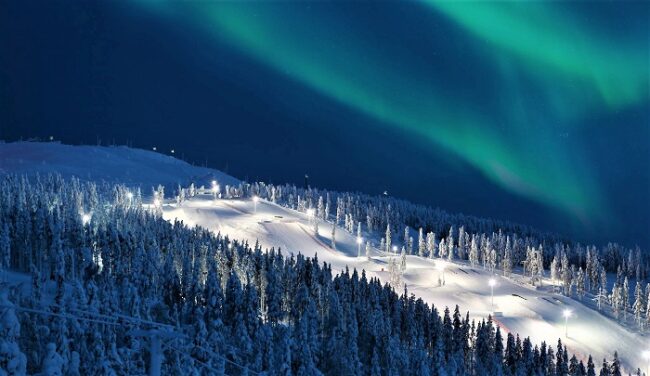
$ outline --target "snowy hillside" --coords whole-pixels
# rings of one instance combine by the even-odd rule
[[[115,147],[97,146],[74,146],[51,142],[22,142],[4,143],[0,142],[0,174],[6,173],[31,175],[38,174],[57,173],[65,177],[75,177],[88,181],[102,181],[130,186],[140,186],[145,194],[150,193],[150,188],[159,184],[167,186],[186,185],[193,181],[201,178],[206,181],[216,179],[225,184],[235,184],[237,179],[215,170],[191,165],[178,159],[156,152],[120,146]]]
[[[458,305],[462,313],[469,311],[471,318],[481,319],[496,311],[495,322],[505,331],[528,337],[537,344],[543,341],[554,348],[559,337],[570,352],[586,363],[586,355],[591,354],[597,364],[617,351],[626,370],[631,372],[646,363],[641,353],[646,347],[645,335],[630,326],[621,325],[609,316],[597,311],[587,297],[584,304],[578,300],[554,293],[548,287],[552,282],[546,277],[543,282],[546,288],[535,288],[521,280],[520,270],[509,278],[502,277],[503,272],[491,273],[481,267],[471,267],[466,260],[453,260],[406,255],[406,269],[399,276],[410,292],[441,309]],[[170,220],[178,219],[189,225],[197,225],[230,238],[247,241],[252,246],[257,240],[264,250],[273,247],[286,254],[302,254],[309,257],[317,255],[320,262],[331,264],[334,274],[349,269],[365,270],[368,277],[377,277],[383,282],[395,282],[389,272],[391,260],[401,261],[400,255],[389,254],[374,247],[365,248],[368,241],[375,245],[381,243],[376,233],[362,232],[363,242],[358,242],[357,235],[336,226],[334,246],[332,239],[332,224],[305,213],[283,207],[262,199],[254,200],[243,194],[217,199],[211,191],[182,199],[168,198],[162,206],[163,218]],[[123,147],[70,146],[53,143],[0,143],[0,173],[33,174],[57,173],[90,181],[104,181],[142,187],[180,184],[187,187],[190,182],[208,187],[214,179],[223,185],[238,183],[236,179],[218,171],[194,166],[162,154]],[[491,300],[491,288],[487,281],[495,279],[493,308]],[[565,327],[564,310],[572,312]],[[145,198],[144,206],[150,208],[154,201]]]
[[[357,257],[359,250],[355,236],[338,228],[335,236],[336,250],[331,247],[332,224],[319,221],[319,235],[315,236],[307,215],[261,200],[256,204],[251,200],[214,200],[208,195],[197,197],[178,206],[173,203],[164,207],[164,218],[179,219],[190,225],[198,225],[237,239],[246,239],[252,244],[258,241],[265,248],[275,247],[289,253],[301,253],[309,257],[317,255],[320,261],[331,263],[334,271],[339,272],[347,268],[365,270],[369,278],[375,276],[389,283],[388,262],[391,256],[372,247],[368,260],[364,246],[359,247],[361,256]],[[518,278],[506,278],[496,275],[494,290],[494,311],[499,312],[495,320],[505,331],[516,333],[523,337],[529,336],[535,344],[545,340],[547,344],[555,345],[559,337],[568,348],[586,362],[586,354],[592,354],[596,362],[609,357],[617,350],[624,364],[634,370],[645,362],[639,349],[645,349],[647,340],[644,335],[628,329],[578,301],[558,294],[554,294],[517,282]],[[445,260],[424,258],[409,255],[403,279],[410,292],[441,309],[459,305],[462,312],[469,311],[472,318],[485,318],[491,313],[491,292],[488,283],[491,273],[479,267],[474,269],[464,262],[451,263]],[[565,319],[562,312],[567,309],[571,310],[568,325],[568,337],[565,337]],[[444,268],[445,285],[439,286],[438,279],[443,277],[440,268]],[[548,286],[552,281],[546,280]]]

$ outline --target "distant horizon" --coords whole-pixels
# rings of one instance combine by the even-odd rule
[[[410,202],[417,205],[421,205],[440,210],[452,215],[458,215],[458,214],[481,219],[501,221],[516,225],[526,226],[533,230],[553,236],[575,244],[579,243],[585,246],[594,245],[600,247],[605,247],[608,243],[617,244],[629,248],[640,247],[642,251],[647,249],[647,246],[640,244],[628,244],[615,238],[600,242],[589,239],[578,239],[568,234],[558,231],[554,231],[538,227],[525,222],[515,221],[509,219],[479,215],[473,213],[459,212],[453,211],[446,208],[442,205],[435,205],[412,200],[402,197],[393,195],[387,192],[389,197]],[[283,182],[273,181],[273,179],[261,180],[248,178],[230,174],[229,172],[219,168],[196,163],[189,160],[182,159],[180,155],[153,149],[126,144],[114,143],[106,144],[68,143],[63,140],[51,139],[45,139],[35,138],[20,140],[9,140],[0,139],[0,144],[23,143],[54,143],[59,145],[68,146],[102,147],[111,148],[122,147],[145,151],[159,154],[174,158],[197,167],[210,169],[233,177],[247,183],[252,183],[261,182],[273,184],[292,184],[298,187],[304,186],[299,181]],[[382,197],[386,197],[382,192],[369,192],[361,190],[355,190],[357,192],[371,196]],[[333,189],[327,186],[316,186],[310,183],[310,188],[322,190],[345,192],[340,190]]]

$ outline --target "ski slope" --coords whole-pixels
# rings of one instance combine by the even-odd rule
[[[177,218],[189,225],[198,225],[235,239],[246,240],[252,244],[257,240],[265,248],[274,247],[282,249],[283,253],[301,253],[310,257],[317,254],[320,261],[330,263],[335,272],[348,268],[364,269],[369,277],[377,277],[384,282],[389,281],[388,262],[390,256],[376,249],[371,249],[371,260],[365,258],[365,248],[361,247],[361,257],[357,257],[356,236],[338,227],[336,233],[336,250],[331,247],[331,224],[319,221],[319,235],[315,236],[305,214],[262,201],[255,204],[250,200],[214,200],[209,195],[200,195],[184,202],[180,208],[171,202],[164,205],[164,217],[171,220]],[[641,353],[649,347],[645,335],[620,325],[592,308],[577,301],[523,284],[517,276],[511,279],[495,276],[497,284],[494,288],[494,310],[501,313],[495,319],[502,329],[530,337],[535,345],[543,341],[555,348],[559,337],[577,356],[593,355],[595,364],[599,366],[604,358],[611,360],[614,351],[618,351],[626,372],[640,368],[645,371],[648,363]],[[53,143],[20,142],[0,143],[0,174],[9,173],[33,175],[37,174],[58,173],[66,177],[74,176],[83,180],[103,181],[141,187],[144,191],[159,184],[166,185],[186,184],[208,185],[213,178],[223,185],[238,183],[237,179],[212,169],[197,167],[163,154],[124,147],[72,146]],[[491,275],[481,268],[473,268],[465,263],[450,263],[446,261],[425,259],[415,256],[407,256],[407,268],[403,279],[410,292],[432,304],[442,311],[446,307],[452,308],[458,304],[463,312],[469,311],[473,318],[485,318],[491,312],[490,289],[487,282]],[[564,318],[561,313],[568,308],[574,313],[568,322],[568,338],[564,338]],[[445,266],[443,287],[438,285],[440,274],[438,266]],[[379,239],[369,239],[376,245]]]
[[[478,319],[487,317],[491,312],[491,295],[488,280],[493,276],[497,282],[494,291],[494,311],[499,313],[495,319],[503,330],[530,337],[534,344],[539,344],[543,341],[555,348],[559,339],[578,357],[586,362],[588,354],[592,354],[597,367],[605,357],[610,361],[617,350],[623,365],[630,373],[638,367],[645,369],[646,360],[640,355],[647,347],[647,340],[640,333],[629,330],[595,310],[575,300],[524,284],[515,276],[511,278],[495,276],[480,267],[474,269],[465,263],[451,263],[445,260],[407,256],[407,267],[403,279],[410,292],[436,306],[441,313],[445,306],[452,310],[457,303],[463,312],[469,311],[471,316]],[[336,231],[336,250],[331,247],[331,224],[319,220],[319,235],[315,236],[308,215],[261,200],[256,204],[251,200],[214,200],[210,195],[199,195],[179,206],[170,203],[164,206],[163,215],[168,220],[178,219],[189,225],[197,225],[228,236],[234,239],[246,240],[251,244],[258,240],[263,248],[280,248],[285,255],[299,252],[309,257],[317,255],[320,261],[330,263],[335,272],[348,268],[364,269],[369,277],[377,277],[383,282],[390,281],[387,265],[390,255],[372,248],[370,261],[365,255],[365,247],[361,245],[361,257],[357,257],[356,235],[350,234],[339,227]],[[565,337],[565,320],[563,314],[564,309],[571,309],[572,315],[568,321],[568,337]],[[444,267],[444,285],[440,286],[437,279],[441,278],[440,266]],[[377,244],[377,239],[371,239]]]

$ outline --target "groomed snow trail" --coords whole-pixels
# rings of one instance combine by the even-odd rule
[[[253,245],[257,240],[264,249],[272,247],[280,248],[285,255],[298,252],[310,257],[317,254],[320,261],[329,263],[336,274],[347,267],[365,270],[368,277],[378,277],[383,283],[389,280],[387,264],[389,255],[372,248],[370,261],[365,255],[365,247],[361,245],[361,257],[357,257],[356,237],[339,227],[336,232],[336,249],[330,248],[332,224],[319,220],[319,235],[315,235],[306,215],[262,200],[255,205],[251,200],[214,200],[208,196],[199,195],[179,206],[166,204],[163,216],[168,220],[179,219],[190,225],[197,225],[228,236],[233,239],[246,240]],[[612,359],[614,351],[618,352],[626,373],[635,371],[638,366],[645,371],[646,363],[641,354],[647,347],[647,341],[642,334],[629,330],[576,300],[520,284],[515,280],[495,275],[497,283],[494,289],[494,299],[495,311],[502,313],[494,320],[506,331],[517,333],[522,337],[530,337],[535,345],[544,341],[555,349],[559,338],[578,357],[586,362],[588,353],[593,356],[595,365],[599,365],[603,358]],[[465,263],[450,263],[445,260],[407,256],[407,269],[403,277],[409,292],[436,306],[439,311],[459,305],[462,312],[470,311],[470,316],[477,319],[486,318],[491,311],[490,300],[490,288],[487,282],[492,275],[481,267],[473,268]],[[568,324],[568,339],[564,334],[563,309],[570,309],[572,314]],[[438,286],[439,271],[435,268],[439,264],[445,266],[444,277],[446,284]],[[378,239],[371,239],[376,245]]]

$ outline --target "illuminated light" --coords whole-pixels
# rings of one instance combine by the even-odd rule
[[[572,316],[572,312],[570,309],[566,309],[563,311],[563,315],[565,319],[565,337],[568,338],[568,318]]]
[[[489,285],[491,289],[491,311],[494,312],[494,286],[496,285],[496,281],[494,278],[490,278],[488,282]]]
[[[90,221],[92,217],[91,215],[87,213],[83,213],[81,216],[81,218],[83,225],[87,225]]]

